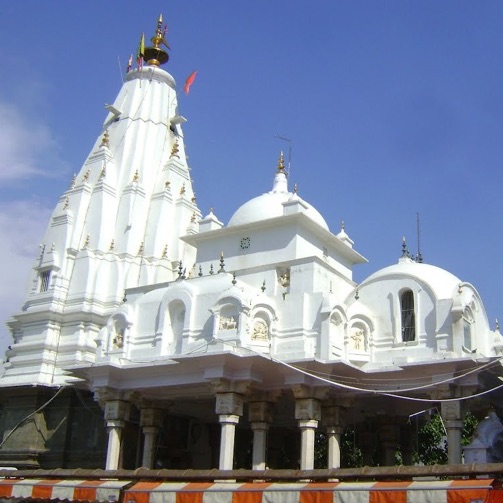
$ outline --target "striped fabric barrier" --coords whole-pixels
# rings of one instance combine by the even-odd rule
[[[7,498],[25,498],[59,500],[99,502],[114,502],[119,501],[121,489],[131,481],[103,480],[73,480],[29,479],[21,479],[9,478],[7,479],[0,479],[0,499]]]
[[[492,480],[485,480],[462,480],[452,481],[417,482],[305,483],[183,483],[139,482],[125,491],[123,503],[489,503],[503,502],[503,491],[492,488]]]

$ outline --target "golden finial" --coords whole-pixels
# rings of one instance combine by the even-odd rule
[[[179,158],[179,151],[178,138],[173,144],[170,157],[175,157]]]
[[[70,186],[69,188],[72,189],[75,187],[76,182],[76,178],[77,176],[75,172],[74,174],[71,181]]]
[[[112,239],[110,244],[109,251],[113,251],[114,249],[115,244],[114,239]]]
[[[151,47],[146,47],[144,51],[144,58],[147,62],[148,66],[149,65],[159,66],[167,62],[169,58],[169,54],[165,50],[161,48],[161,44],[170,49],[165,39],[165,35],[167,31],[166,25],[162,28],[163,21],[162,14],[158,18],[156,33],[151,39],[153,46]]]
[[[64,204],[63,209],[68,209],[69,205],[69,196],[66,196]]]
[[[132,182],[133,182],[137,183],[139,179],[139,173],[137,168],[136,170],[133,177]]]
[[[100,175],[99,179],[101,179],[105,177],[106,175],[106,167],[107,166],[103,165]]]
[[[91,170],[90,169],[89,167],[88,169],[84,175],[83,178],[83,182],[87,182],[89,178]]]
[[[168,245],[166,244],[163,250],[161,258],[166,258],[167,256]]]
[[[101,147],[109,147],[109,135],[108,130],[104,130],[106,131],[104,132],[100,146]]]
[[[170,183],[170,181],[166,181],[165,184],[165,190],[169,190],[170,188],[171,181]]]
[[[90,240],[90,236],[91,235],[87,234],[83,247],[83,248],[87,248],[88,244],[89,245]]]
[[[191,202],[195,204],[196,202],[196,198],[195,193],[191,199]]]
[[[180,191],[180,195],[184,195],[186,191],[185,184],[186,183],[183,183],[181,188]]]
[[[285,167],[284,165],[284,161],[283,150],[282,152],[281,150],[280,155],[278,162],[278,167],[277,165],[278,172],[284,172]]]
[[[144,251],[144,242],[142,241],[141,243],[138,251],[138,255],[142,255]]]

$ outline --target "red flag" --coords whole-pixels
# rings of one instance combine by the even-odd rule
[[[188,94],[191,86],[193,83],[195,79],[197,73],[197,69],[196,71],[192,72],[187,78],[185,82],[184,88],[185,94]]]

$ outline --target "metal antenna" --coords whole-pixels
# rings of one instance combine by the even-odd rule
[[[421,251],[421,243],[420,238],[421,240],[420,221],[420,215],[418,211],[417,214],[416,218],[417,232],[417,252],[416,261],[422,264],[423,260],[423,259]]]
[[[124,82],[124,77],[122,72],[122,68],[121,64],[120,57],[121,56],[117,55],[119,69],[122,85]]]
[[[275,138],[277,138],[281,140],[289,142],[289,148],[288,163],[288,167],[287,171],[289,177],[291,173],[291,167],[292,147],[292,140],[288,138],[278,135],[276,135]]]

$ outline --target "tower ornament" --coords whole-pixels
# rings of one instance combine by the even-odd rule
[[[157,23],[157,28],[154,36],[151,38],[152,46],[145,47],[144,52],[144,58],[148,65],[159,66],[165,63],[169,60],[169,54],[160,46],[163,45],[168,49],[170,48],[165,39],[165,36],[167,32],[167,28],[166,24],[162,29],[163,19],[162,14],[160,14]]]
[[[104,130],[106,131],[104,132],[100,146],[100,147],[104,147],[108,148],[109,146],[109,135],[108,130]]]
[[[179,153],[178,138],[173,144],[170,157],[175,157],[179,159],[180,158]]]

